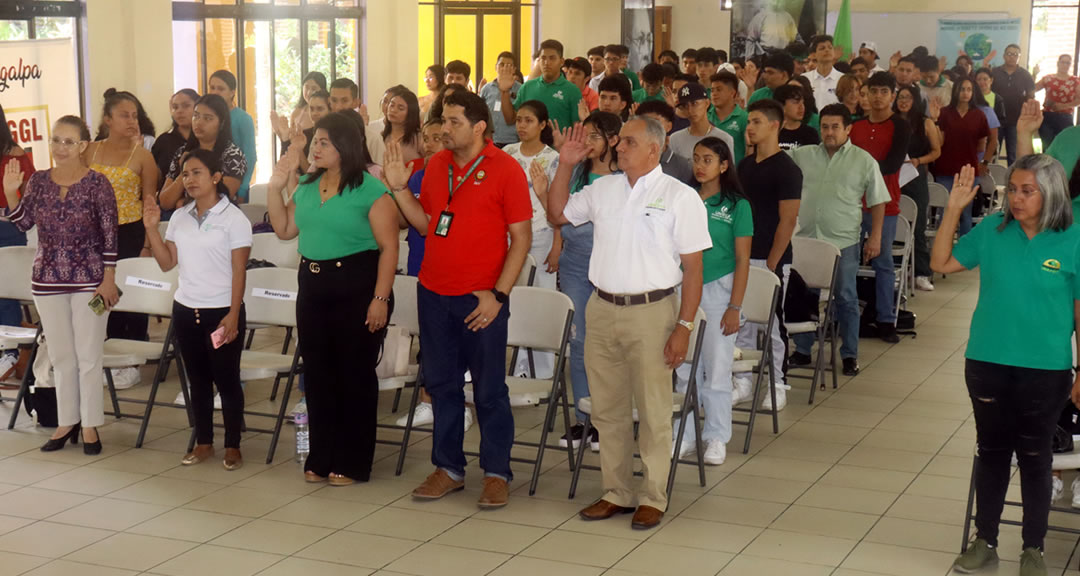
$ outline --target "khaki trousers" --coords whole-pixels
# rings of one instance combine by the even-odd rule
[[[80,423],[85,429],[104,425],[104,400],[103,347],[109,313],[98,316],[87,306],[93,295],[90,291],[34,297],[35,304],[40,316],[44,333],[48,346],[47,353],[52,364],[56,391],[59,426],[64,427]]]
[[[666,483],[670,467],[672,443],[672,370],[666,366],[663,353],[667,341],[677,322],[680,300],[677,293],[654,303],[632,306],[619,306],[600,299],[594,292],[586,309],[587,334],[585,344],[585,359],[593,410],[592,420],[601,438],[600,456],[605,500],[619,506],[647,505],[663,511],[667,509]],[[636,496],[632,485],[635,448],[633,410],[636,406],[639,416],[638,451],[641,455],[644,477]]]

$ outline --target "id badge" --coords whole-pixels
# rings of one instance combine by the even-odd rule
[[[441,237],[447,237],[454,217],[453,213],[444,210],[440,215],[435,230],[435,235]]]

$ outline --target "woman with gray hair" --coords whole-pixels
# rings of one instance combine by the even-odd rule
[[[1071,391],[1072,401],[1080,406],[1080,380],[1073,381],[1070,341],[1080,310],[1080,261],[1077,250],[1080,239],[1080,227],[1072,226],[1073,214],[1063,168],[1058,161],[1044,154],[1021,157],[1010,170],[1002,211],[989,216],[953,246],[953,238],[962,214],[977,192],[974,167],[966,165],[954,179],[952,190],[931,256],[931,268],[946,275],[979,267],[979,298],[972,320],[966,354],[965,377],[975,416],[978,449],[974,470],[977,539],[955,560],[954,569],[966,573],[997,563],[998,528],[1009,481],[1012,455],[1015,451],[1020,469],[1023,507],[1023,551],[1020,561],[1022,576],[1047,574],[1042,552],[1048,521],[1051,490],[1052,438],[1058,417]]]

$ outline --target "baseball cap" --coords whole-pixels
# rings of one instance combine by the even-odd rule
[[[871,41],[867,41],[862,43],[861,47],[873,51],[877,56],[878,52],[878,48],[876,42]]]
[[[678,96],[678,105],[681,106],[686,105],[701,100],[707,99],[707,96],[704,87],[695,82],[690,82],[680,88]]]

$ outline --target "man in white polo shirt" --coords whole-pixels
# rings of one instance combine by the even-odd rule
[[[810,80],[813,91],[815,101],[819,109],[839,101],[835,94],[838,81],[844,74],[833,67],[836,59],[832,36],[826,35],[818,35],[811,38],[810,51],[816,58],[816,67],[802,74]]]
[[[574,126],[561,150],[559,167],[548,193],[548,216],[553,225],[580,225],[591,221],[594,226],[594,243],[588,278],[597,289],[586,310],[587,335],[585,357],[593,410],[592,419],[604,443],[600,458],[605,496],[579,513],[585,520],[599,520],[635,510],[632,527],[645,530],[659,524],[667,507],[666,481],[670,467],[672,439],[672,370],[684,361],[701,295],[703,276],[702,251],[711,247],[705,206],[692,188],[664,174],[659,164],[665,141],[665,129],[654,119],[638,115],[623,126],[617,148],[621,173],[600,178],[571,197],[569,192],[572,172],[588,152],[584,129]],[[644,480],[637,492],[632,488],[635,440],[632,406],[639,412],[640,430],[637,445],[643,462]]]

